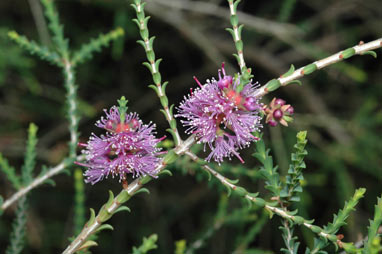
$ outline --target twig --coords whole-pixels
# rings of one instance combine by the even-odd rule
[[[320,236],[332,241],[338,240],[335,235],[328,234],[324,232],[321,228],[310,223],[310,222],[299,216],[292,215],[287,211],[286,211],[281,208],[275,207],[265,202],[261,199],[248,194],[244,194],[243,197],[256,204],[263,207],[267,210],[272,212],[285,219],[291,220],[295,223],[307,227]],[[223,176],[207,165],[202,165],[203,169],[209,172],[215,177],[224,185],[228,187],[234,191],[239,189],[243,189],[243,188],[234,184],[230,180]],[[189,156],[191,159],[199,164],[201,159],[196,155],[189,151],[185,151],[185,155]]]
[[[315,71],[323,68],[330,65],[341,61],[355,55],[361,55],[366,54],[375,49],[382,47],[382,38],[366,43],[361,42],[357,45],[351,48],[346,49],[326,58],[316,61],[306,66],[300,68],[296,70],[292,73],[288,75],[283,75],[277,79],[274,79],[268,82],[265,85],[258,89],[255,95],[258,97],[262,97],[270,92],[275,90],[281,86],[285,86],[289,84],[306,75],[310,74]]]
[[[180,137],[172,111],[173,109],[173,105],[169,106],[168,98],[165,92],[166,87],[168,82],[162,82],[161,73],[160,75],[159,66],[161,59],[156,60],[153,45],[155,37],[149,37],[149,30],[147,26],[149,18],[145,16],[144,9],[145,3],[142,3],[141,0],[135,0],[132,5],[136,12],[137,18],[132,21],[135,21],[139,29],[142,40],[138,41],[142,46],[145,50],[148,62],[144,62],[144,64],[151,72],[153,81],[155,85],[150,85],[151,88],[156,91],[157,94],[163,107],[163,110],[161,110],[164,114],[170,126],[170,130],[169,131],[172,135],[174,139],[176,145],[180,145],[182,141],[181,137]]]
[[[241,32],[243,25],[239,25],[238,23],[237,10],[237,6],[240,1],[241,0],[235,0],[237,1],[232,0],[228,0],[230,12],[230,20],[232,25],[232,29],[228,29],[226,30],[230,31],[234,40],[235,45],[237,52],[237,59],[240,69],[242,73],[246,70],[246,66],[244,58],[243,49],[243,43],[241,37]]]
[[[61,172],[66,168],[72,165],[73,164],[73,160],[69,159],[65,159],[65,160],[56,166],[50,169],[44,174],[39,177],[35,178],[29,185],[20,189],[9,198],[5,200],[1,207],[1,210],[5,210],[14,203],[33,189],[42,184],[47,180],[53,176],[56,175]],[[77,161],[81,161],[84,159],[84,155],[81,155],[76,158]]]
[[[68,106],[68,111],[69,129],[70,133],[69,154],[70,159],[76,157],[76,149],[78,141],[78,127],[79,119],[77,115],[77,108],[76,93],[77,87],[75,84],[75,76],[73,67],[70,61],[64,58],[64,66],[63,70],[65,79],[65,87],[67,91],[67,95],[66,98]]]

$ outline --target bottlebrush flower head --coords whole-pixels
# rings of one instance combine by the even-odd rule
[[[243,161],[239,154],[238,150],[250,145],[250,143],[258,139],[251,134],[262,127],[260,123],[261,118],[259,114],[263,107],[256,96],[258,84],[254,83],[241,84],[241,80],[240,75],[232,76],[226,74],[223,63],[221,71],[219,69],[219,79],[208,80],[203,86],[195,77],[196,81],[200,87],[185,98],[178,108],[178,113],[175,117],[181,117],[187,120],[180,120],[184,126],[189,128],[185,131],[189,134],[196,134],[199,143],[203,143],[209,147],[212,151],[205,160],[209,161],[213,158],[218,163],[222,162],[224,158],[231,158],[234,154],[242,163]]]
[[[97,127],[105,129],[107,131],[105,135],[98,136],[93,133],[86,144],[79,144],[86,148],[82,151],[86,156],[86,163],[77,163],[77,164],[88,168],[84,174],[86,182],[94,184],[111,175],[113,178],[118,175],[121,181],[125,179],[127,174],[131,173],[135,177],[142,175],[149,175],[153,176],[157,173],[156,168],[161,159],[157,156],[162,153],[156,146],[161,140],[154,137],[155,124],[143,124],[136,113],[126,114],[127,107],[126,106],[127,101],[122,97],[119,107],[113,106],[109,111],[105,110],[106,117],[102,117],[96,124]]]

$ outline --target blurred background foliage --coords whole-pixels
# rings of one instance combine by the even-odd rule
[[[381,50],[377,50],[378,60],[368,56],[357,56],[303,78],[303,86],[292,85],[278,90],[262,100],[268,103],[274,96],[283,98],[295,108],[295,121],[287,128],[263,128],[264,138],[282,173],[286,174],[297,130],[308,130],[308,139],[304,188],[302,199],[297,208],[302,216],[316,219],[315,224],[324,225],[332,220],[332,216],[354,192],[355,188],[367,187],[367,194],[340,233],[345,235],[345,241],[359,241],[366,233],[367,220],[372,217],[376,197],[382,192],[382,74]],[[131,253],[132,247],[140,244],[144,236],[158,234],[158,249],[149,253],[174,253],[175,245],[180,250],[186,246],[187,253],[278,253],[283,244],[278,228],[280,221],[276,217],[271,220],[261,209],[250,208],[237,197],[227,197],[225,189],[215,180],[208,181],[208,176],[185,157],[171,166],[174,175],[149,183],[150,195],[141,195],[128,202],[132,214],[119,213],[111,219],[114,231],[101,233],[94,253]],[[299,67],[364,41],[377,39],[382,33],[382,3],[377,0],[345,0],[313,1],[307,0],[257,1],[243,0],[239,7],[239,20],[246,25],[243,31],[244,51],[247,65],[253,69],[256,80],[261,84],[287,71],[291,63]],[[0,5],[0,151],[17,169],[22,166],[27,127],[31,121],[39,125],[37,153],[37,165],[56,165],[67,154],[68,126],[65,116],[63,79],[59,69],[28,55],[8,39],[7,31],[14,30],[48,46],[51,42],[38,0],[21,1],[1,0]],[[56,5],[72,47],[76,48],[90,38],[120,25],[127,35],[77,69],[77,83],[79,87],[81,140],[86,141],[91,132],[101,133],[93,124],[121,95],[125,95],[129,102],[129,110],[138,112],[145,122],[153,121],[157,124],[158,136],[166,135],[167,122],[159,111],[160,104],[154,92],[146,86],[152,82],[148,70],[141,64],[145,58],[144,50],[136,42],[139,38],[138,30],[131,20],[135,15],[127,0],[56,0]],[[157,37],[154,44],[156,55],[163,59],[161,66],[162,77],[169,82],[167,93],[171,103],[177,105],[195,84],[193,74],[201,81],[216,76],[221,63],[225,62],[228,73],[235,73],[238,69],[232,54],[235,50],[231,35],[223,29],[230,26],[226,0],[149,0],[146,6],[148,15],[152,16],[149,25],[150,33]],[[27,234],[27,253],[58,253],[68,244],[68,237],[73,235],[74,198],[73,177],[63,174],[55,177],[56,186],[41,186],[29,195]],[[255,151],[253,146],[242,153],[247,164],[241,165],[237,160],[213,167],[231,178],[238,178],[248,191],[266,193],[257,171],[259,165],[251,155]],[[94,186],[86,185],[86,208],[92,207],[97,210],[106,201],[108,188],[117,193],[121,187],[117,180],[108,179]],[[8,243],[15,205],[0,219],[0,250],[4,250]],[[311,246],[313,237],[310,231],[299,228],[296,233],[304,246]],[[0,176],[0,193],[7,197],[14,191],[9,183]],[[202,152],[202,147],[194,147],[198,151]]]

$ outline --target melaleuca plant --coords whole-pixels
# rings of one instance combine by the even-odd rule
[[[21,175],[0,153],[0,169],[16,192],[5,198],[0,196],[1,213],[17,203],[7,254],[21,253],[24,247],[27,218],[29,191],[50,181],[52,177],[65,171],[73,172],[74,190],[74,210],[72,235],[62,253],[90,253],[91,248],[102,243],[100,231],[114,228],[109,221],[117,213],[123,211],[134,213],[126,204],[137,193],[150,193],[146,187],[150,181],[160,181],[166,175],[172,176],[177,169],[202,181],[208,180],[212,190],[220,194],[216,213],[196,241],[177,240],[174,244],[176,254],[193,253],[202,248],[217,230],[229,225],[239,225],[244,232],[240,236],[235,253],[262,253],[260,249],[250,247],[255,236],[260,235],[269,218],[279,220],[279,235],[273,236],[283,242],[284,246],[279,251],[290,254],[303,253],[310,254],[331,251],[351,253],[380,253],[382,213],[382,197],[378,197],[373,217],[368,228],[362,231],[365,235],[359,243],[354,243],[341,232],[350,215],[366,192],[365,188],[358,188],[341,209],[333,214],[333,221],[324,225],[309,218],[308,213],[299,210],[309,179],[304,177],[305,170],[309,170],[305,161],[308,155],[310,133],[298,130],[287,169],[273,158],[272,152],[267,146],[266,127],[288,127],[302,110],[283,99],[268,95],[278,89],[294,83],[302,84],[299,79],[323,68],[354,56],[368,54],[376,57],[374,50],[382,47],[382,39],[359,44],[297,69],[292,65],[286,73],[261,85],[252,68],[246,66],[242,34],[243,25],[239,23],[239,0],[227,0],[231,27],[226,29],[232,36],[236,51],[234,55],[238,65],[237,72],[228,73],[225,63],[205,81],[194,77],[196,84],[181,102],[171,103],[166,93],[168,82],[162,80],[160,69],[161,59],[157,59],[154,50],[154,36],[150,36],[148,26],[150,17],[145,14],[146,3],[139,0],[132,0],[130,4],[135,16],[132,21],[137,25],[140,38],[138,42],[143,48],[147,59],[143,64],[150,72],[152,82],[149,86],[156,94],[162,107],[160,111],[167,120],[169,137],[158,137],[156,123],[143,121],[136,112],[131,112],[128,107],[127,94],[116,97],[117,103],[104,109],[104,114],[94,124],[102,133],[79,133],[80,114],[78,93],[79,85],[76,80],[78,66],[92,59],[93,54],[124,35],[124,29],[118,28],[91,40],[74,50],[66,37],[55,6],[52,0],[41,0],[52,43],[45,46],[13,31],[8,32],[9,38],[25,50],[56,67],[62,73],[66,104],[65,109],[69,135],[67,154],[60,164],[50,167],[43,167],[39,175],[34,177],[32,173],[36,167],[37,127],[32,123],[29,129],[24,164],[21,168]],[[116,195],[110,189],[108,200],[97,211],[90,207],[90,218],[85,220],[85,189],[105,181],[115,182],[121,191]],[[153,253],[160,245],[161,235],[152,234],[138,247],[131,247],[133,254]],[[253,151],[253,156],[258,162],[256,169],[249,168],[243,158],[246,151]],[[285,1],[279,20],[287,20],[295,1]],[[229,203],[231,194],[248,205],[231,210]],[[225,175],[242,176],[249,178],[252,183],[246,187]],[[295,232],[302,229],[308,246],[302,244],[301,236]],[[234,165],[227,162],[231,161],[240,163]],[[196,173],[200,171],[208,173],[204,175]],[[178,123],[185,129],[183,134]],[[230,249],[223,253],[233,253]],[[256,184],[261,180],[262,186]]]

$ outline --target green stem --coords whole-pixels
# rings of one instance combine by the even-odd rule
[[[166,87],[168,82],[164,82],[162,85],[162,80],[161,75],[159,71],[159,66],[161,59],[156,60],[154,51],[153,44],[155,37],[149,37],[149,31],[147,25],[148,21],[150,17],[145,15],[144,11],[144,7],[145,3],[142,3],[141,0],[134,0],[134,4],[132,5],[136,12],[137,18],[133,20],[137,25],[139,29],[142,40],[139,40],[138,43],[141,44],[144,49],[145,50],[148,62],[144,62],[144,64],[150,71],[152,75],[153,81],[156,85],[149,85],[154,90],[155,90],[160,100],[160,102],[163,108],[162,112],[165,116],[170,126],[169,132],[171,133],[174,139],[176,145],[181,144],[182,140],[178,132],[177,127],[176,121],[173,116],[173,105],[169,106],[168,99],[165,92]]]
[[[227,0],[229,4],[230,12],[230,21],[233,29],[229,28],[227,29],[231,34],[233,38],[237,52],[235,55],[236,58],[240,68],[242,74],[245,74],[244,73],[246,69],[246,65],[244,60],[243,49],[243,42],[241,38],[241,33],[243,26],[244,25],[239,25],[237,14],[237,5],[239,4],[240,0],[232,1],[234,0]]]
[[[64,59],[64,65],[63,72],[65,80],[64,84],[67,91],[66,99],[67,107],[68,107],[67,112],[67,116],[69,123],[70,138],[69,147],[69,158],[75,158],[76,154],[76,149],[78,141],[78,128],[79,118],[77,114],[77,87],[75,83],[75,76],[74,69],[71,63],[68,59]]]

